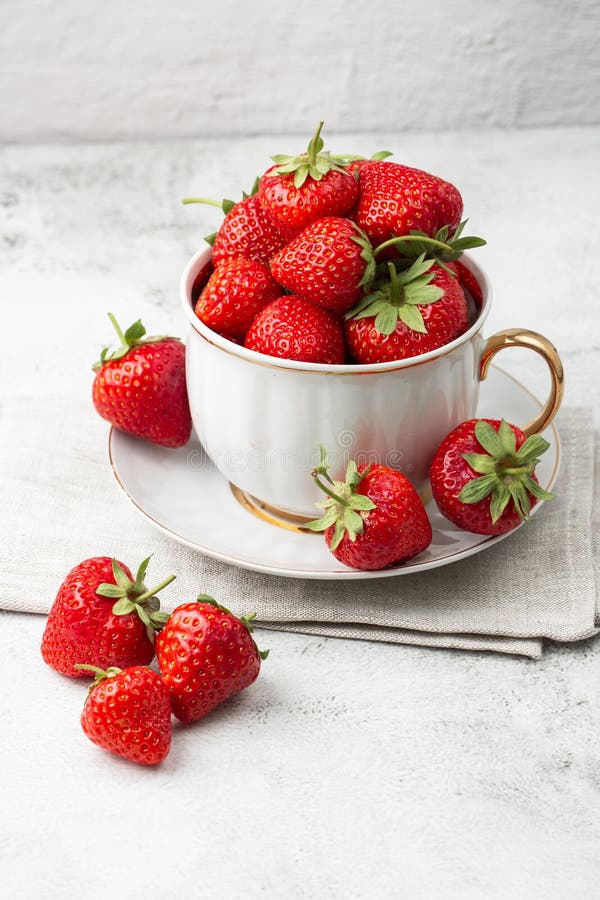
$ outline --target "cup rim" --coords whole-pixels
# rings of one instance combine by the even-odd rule
[[[461,256],[461,262],[472,272],[481,286],[483,298],[479,315],[469,329],[453,341],[427,353],[404,359],[372,364],[323,364],[277,358],[246,348],[231,341],[209,328],[195,315],[192,304],[192,290],[195,278],[200,268],[208,264],[212,257],[212,248],[202,248],[193,255],[184,268],[180,282],[180,297],[185,315],[193,330],[211,345],[228,354],[253,364],[270,368],[317,374],[346,375],[374,374],[387,371],[414,367],[447,355],[467,342],[480,331],[490,312],[492,300],[492,291],[491,284],[483,268],[466,253]]]

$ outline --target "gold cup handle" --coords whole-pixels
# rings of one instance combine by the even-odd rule
[[[542,335],[532,331],[521,329],[508,329],[490,336],[487,341],[480,360],[480,380],[486,379],[490,362],[499,351],[509,347],[524,347],[535,351],[544,359],[549,369],[551,377],[551,387],[550,394],[545,406],[539,416],[522,429],[527,436],[543,431],[550,423],[556,414],[561,404],[564,391],[564,371],[558,352],[552,343]]]

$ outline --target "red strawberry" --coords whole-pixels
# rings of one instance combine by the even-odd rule
[[[474,274],[462,262],[459,261],[449,264],[456,272],[462,287],[466,291],[470,294],[477,308],[481,307],[483,300],[483,296],[482,289]]]
[[[348,170],[354,174],[360,170],[365,165],[373,161],[382,161],[393,155],[393,153],[389,151],[378,151],[369,158],[355,157],[347,157],[349,161],[347,166]]]
[[[220,202],[204,198],[185,198],[183,204],[204,203],[220,207],[226,215],[217,233],[205,238],[213,247],[212,259],[215,266],[226,259],[240,256],[267,264],[271,258],[285,243],[286,239],[279,228],[262,207],[256,194],[258,178],[250,195],[245,194],[242,200],[236,203],[226,199]]]
[[[95,666],[85,666],[86,674],[93,671],[96,677],[88,695],[81,717],[81,725],[88,738],[98,746],[142,765],[157,765],[169,754],[171,739],[171,719],[170,698],[168,688],[158,674],[145,666],[134,666],[123,670],[117,667],[110,667],[105,671]]]
[[[203,717],[225,700],[252,684],[259,675],[261,663],[268,653],[259,651],[252,637],[251,617],[239,619],[208,595],[200,595],[197,601],[181,605],[174,610],[157,639],[157,657],[163,678],[170,691],[172,710],[175,716],[186,723]]]
[[[423,504],[416,490],[402,473],[383,465],[357,467],[353,460],[348,465],[345,481],[333,481],[330,476],[325,450],[321,447],[321,463],[313,472],[314,481],[330,498],[317,505],[325,509],[324,516],[306,526],[315,531],[324,531],[327,544],[335,557],[347,566],[363,570],[378,570],[407,560],[424,551],[432,541],[432,530]]]
[[[366,237],[354,223],[344,218],[326,217],[310,224],[290,243],[276,254],[271,262],[271,271],[276,280],[290,291],[342,315],[356,304],[370,284],[375,274],[375,261],[370,243]]]
[[[368,236],[375,247],[395,236],[406,235],[417,228],[432,237],[445,224],[452,230],[459,225],[463,208],[461,195],[453,185],[424,171],[385,161],[373,161],[360,165],[358,170],[360,195],[356,212],[356,222]]]
[[[85,673],[75,667],[82,663],[105,668],[112,665],[123,667],[148,664],[154,658],[154,628],[161,627],[166,615],[159,612],[159,602],[155,594],[172,581],[175,575],[166,579],[151,592],[146,589],[144,578],[150,557],[143,561],[138,570],[134,584],[129,568],[109,557],[95,557],[84,561],[72,569],[59,589],[47,621],[42,641],[41,652],[45,662],[57,671],[71,677],[83,677]]]
[[[256,316],[246,336],[245,344],[246,348],[271,356],[285,359],[324,364],[343,364],[345,360],[345,346],[343,329],[337,317],[329,311],[301,297],[288,295],[280,297],[271,303]]]
[[[297,157],[280,155],[272,157],[276,165],[270,168],[260,180],[258,191],[259,201],[268,214],[284,231],[288,236],[300,231],[313,221],[326,216],[343,216],[353,208],[358,198],[358,184],[356,178],[347,168],[350,157],[333,156],[329,151],[323,151],[324,142],[319,136],[324,122],[320,122],[316,132],[308,146],[307,152]]]
[[[414,357],[434,350],[452,341],[465,331],[469,325],[466,299],[458,280],[454,275],[421,255],[408,270],[397,272],[392,263],[388,263],[389,278],[377,284],[374,291],[365,297],[347,316],[346,335],[350,351],[357,362],[370,364]]]
[[[108,314],[122,345],[110,354],[107,347],[103,349],[98,363],[93,367],[96,374],[92,389],[94,406],[101,416],[120,430],[168,448],[182,447],[189,440],[192,426],[185,377],[185,346],[178,339],[169,337],[144,337],[147,332],[139,319],[123,334],[113,315]]]
[[[442,514],[460,528],[477,534],[498,535],[514,529],[526,518],[538,499],[551,499],[553,495],[541,488],[535,475],[535,468],[541,455],[548,449],[549,443],[538,434],[527,437],[519,428],[503,420],[487,419],[473,419],[461,424],[446,437],[436,452],[431,466],[430,477],[433,496]]]
[[[242,257],[237,257],[223,261],[216,269],[196,302],[195,313],[209,327],[226,337],[243,340],[250,325],[257,313],[273,300],[282,294],[282,290],[272,277],[268,269],[260,262]]]

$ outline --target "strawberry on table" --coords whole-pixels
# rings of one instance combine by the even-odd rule
[[[370,161],[359,165],[358,170],[360,196],[355,214],[356,222],[376,247],[395,236],[407,235],[414,229],[420,230],[432,238],[443,225],[453,230],[458,226],[462,216],[463,206],[461,195],[453,185],[424,171],[388,161]]]
[[[273,278],[266,266],[259,262],[240,256],[225,260],[217,266],[195,304],[195,313],[207,326],[226,337],[243,341],[250,325],[258,312],[282,294],[282,289]]]
[[[325,450],[321,447],[321,463],[312,471],[315,483],[329,498],[318,505],[325,509],[322,517],[306,526],[314,531],[324,531],[326,543],[335,557],[347,566],[362,570],[378,570],[407,560],[426,550],[432,539],[431,526],[421,499],[412,484],[402,473],[383,465],[357,466],[353,460],[349,461],[344,482],[331,479]]]
[[[348,168],[353,157],[332,155],[329,151],[323,151],[324,144],[320,134],[324,123],[320,122],[306,152],[297,157],[280,155],[272,157],[276,165],[270,168],[260,179],[258,197],[263,208],[273,220],[277,222],[287,236],[297,233],[317,219],[328,216],[343,216],[353,208],[358,198],[358,183],[354,175]]]
[[[350,352],[357,362],[367,364],[410,358],[432,351],[452,341],[465,332],[469,325],[466,298],[458,280],[455,275],[421,255],[406,271],[397,271],[393,263],[388,263],[388,276],[375,284],[373,290],[346,314],[346,336]]]
[[[346,353],[343,328],[339,319],[335,314],[299,296],[286,295],[275,300],[261,311],[254,320],[246,336],[245,347],[269,356],[292,360],[323,364],[344,364]]]
[[[498,535],[514,529],[529,516],[531,508],[540,500],[552,499],[553,495],[540,486],[535,473],[539,458],[549,447],[548,442],[537,433],[528,437],[516,426],[498,419],[472,419],[461,424],[446,437],[435,454],[430,471],[431,486],[434,499],[441,513],[460,528],[477,534]]]
[[[93,402],[98,413],[118,429],[156,444],[170,448],[182,447],[189,440],[192,426],[185,377],[185,346],[179,339],[163,336],[146,337],[146,330],[139,319],[123,333],[113,315],[109,313],[109,318],[120,340],[120,347],[111,353],[107,347],[103,349],[99,360],[93,367],[96,374],[92,387]]]
[[[184,722],[191,722],[202,718],[224,701],[252,684],[259,675],[262,660],[268,655],[268,651],[259,651],[253,638],[251,621],[255,617],[238,618],[208,595],[201,594],[195,602],[184,604],[174,610],[157,639],[157,657],[162,676],[170,691],[172,710],[175,716]]]
[[[200,203],[213,205],[223,210],[225,217],[218,231],[205,239],[213,248],[212,259],[215,266],[226,259],[239,256],[258,261],[266,265],[275,253],[284,246],[286,239],[278,226],[263,208],[256,193],[258,186],[258,178],[250,195],[244,194],[240,203],[225,199],[220,202],[205,198],[185,198],[183,204]]]
[[[165,621],[165,615],[159,612],[160,605],[156,594],[175,579],[171,575],[152,590],[147,590],[144,581],[150,556],[141,563],[134,582],[129,567],[109,557],[95,557],[83,561],[71,570],[59,590],[48,617],[42,641],[41,652],[46,663],[60,673],[72,677],[84,677],[86,673],[76,668],[77,664],[86,664],[104,668],[111,666],[127,667],[138,664],[145,665],[154,658],[154,633]]]
[[[365,234],[350,220],[337,217],[325,217],[310,224],[293,240],[271,259],[271,271],[275,279],[288,290],[342,315],[356,304],[372,281],[375,274],[375,261],[371,245]]]
[[[81,717],[81,724],[84,732],[91,741],[102,748],[142,765],[155,765],[163,761],[169,753],[171,741],[171,715],[169,690],[158,674],[145,666],[135,666],[124,669],[112,666],[105,670],[95,666],[81,665],[82,674],[95,674],[95,679],[90,689]]]

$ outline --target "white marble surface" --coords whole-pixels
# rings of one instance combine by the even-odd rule
[[[83,687],[55,675],[42,664],[38,649],[44,622],[41,617],[5,613],[0,616],[0,671],[5,693],[0,712],[4,810],[0,838],[4,890],[10,898],[160,897],[437,898],[589,898],[598,894],[600,787],[598,775],[600,644],[588,642],[566,648],[549,647],[541,661],[274,633],[264,636],[273,651],[259,683],[201,724],[176,730],[173,752],[160,771],[143,771],[102,753],[84,739],[78,723]],[[289,140],[256,140],[83,147],[9,147],[0,151],[0,298],[4,331],[0,376],[2,393],[39,395],[86,390],[90,362],[107,334],[106,309],[125,319],[142,315],[154,331],[181,329],[176,297],[178,272],[203,235],[219,222],[214,210],[181,208],[176,200],[186,194],[235,195],[263,166],[267,152],[294,147]],[[599,415],[599,323],[594,242],[597,229],[599,129],[513,133],[376,136],[343,142],[365,152],[383,146],[402,150],[402,158],[454,179],[462,189],[473,228],[490,240],[480,257],[496,286],[496,304],[489,330],[515,324],[542,330],[558,344],[567,367],[567,404],[590,403]],[[546,389],[544,366],[516,351],[513,363],[503,360],[539,394]]]

